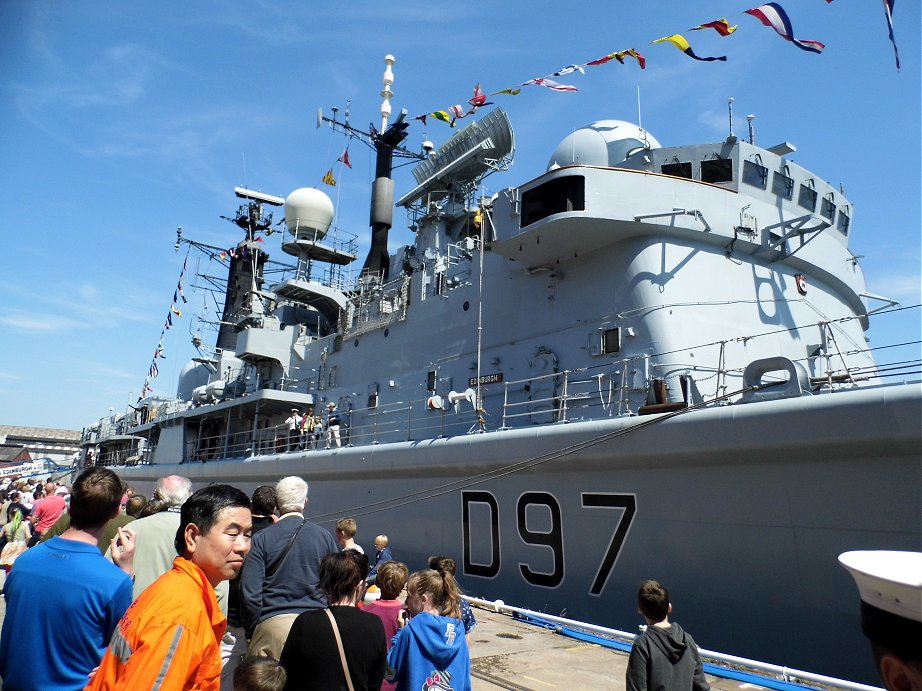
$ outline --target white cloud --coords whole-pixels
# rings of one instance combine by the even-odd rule
[[[30,313],[14,311],[0,317],[1,324],[15,331],[34,333],[44,333],[48,334],[75,329],[86,328],[88,325],[80,321],[61,317],[53,317],[48,315],[36,316]]]
[[[872,287],[872,292],[897,300],[905,304],[912,304],[919,303],[922,298],[922,277],[919,273],[897,274],[888,273],[880,276],[875,276],[873,282],[869,279],[868,284]]]

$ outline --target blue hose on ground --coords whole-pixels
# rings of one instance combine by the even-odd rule
[[[807,691],[820,688],[802,683],[795,683],[710,663],[703,663],[704,672],[715,676],[744,682],[779,691]],[[552,630],[562,635],[589,643],[624,652],[631,652],[632,642],[615,640],[604,636],[554,624],[540,619],[525,616],[516,613],[513,617],[521,621]]]

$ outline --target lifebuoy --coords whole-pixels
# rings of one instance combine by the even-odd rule
[[[795,277],[796,286],[798,291],[801,295],[807,295],[807,283],[805,275],[801,274],[796,274]]]

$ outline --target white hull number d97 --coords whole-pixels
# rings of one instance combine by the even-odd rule
[[[531,585],[552,588],[559,586],[564,580],[566,564],[564,556],[564,529],[560,504],[556,497],[548,492],[535,491],[520,494],[516,506],[516,525],[519,538],[526,544],[550,549],[553,567],[551,571],[536,571],[527,563],[518,563],[522,578]],[[466,575],[494,578],[500,572],[502,564],[500,508],[495,495],[486,491],[462,491],[462,514],[464,569]],[[595,576],[588,588],[588,594],[597,596],[601,594],[623,546],[636,512],[636,498],[635,494],[583,492],[580,497],[582,510],[618,510],[612,514],[612,534]],[[529,516],[541,515],[541,531],[529,526]],[[480,557],[489,555],[486,561],[474,562],[474,552]],[[546,550],[539,556],[542,564],[547,564]],[[583,563],[587,556],[580,552],[579,559]],[[593,530],[598,534],[602,534],[602,530]]]

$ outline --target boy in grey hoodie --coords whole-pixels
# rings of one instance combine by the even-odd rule
[[[665,587],[655,580],[649,580],[642,583],[638,593],[638,610],[646,621],[648,628],[635,639],[630,655],[626,675],[626,691],[673,691],[678,690],[709,691],[698,649],[692,637],[676,623],[669,623],[668,616],[672,610],[668,592]]]

